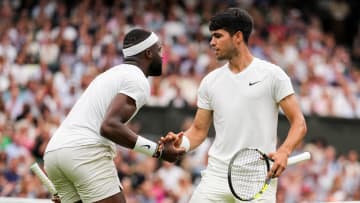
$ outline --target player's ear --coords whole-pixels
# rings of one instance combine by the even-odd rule
[[[153,57],[153,53],[152,53],[151,49],[147,49],[146,48],[145,53],[146,58],[151,59]]]
[[[236,42],[240,43],[245,40],[243,38],[243,33],[241,31],[237,31],[234,35]]]

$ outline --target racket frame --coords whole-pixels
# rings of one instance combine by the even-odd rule
[[[260,191],[253,196],[252,198],[246,199],[245,199],[241,197],[236,193],[234,187],[233,189],[231,177],[232,171],[231,169],[233,164],[235,160],[238,156],[238,154],[242,153],[242,152],[247,150],[251,150],[255,151],[260,154],[264,161],[265,161],[266,165],[267,172],[271,171],[270,170],[270,161],[271,159],[264,153],[257,149],[247,148],[246,148],[239,150],[231,159],[228,168],[228,183],[231,191],[234,196],[238,199],[242,201],[250,201],[256,199],[262,195],[267,189],[270,183],[271,177],[267,177],[264,182],[264,184]]]

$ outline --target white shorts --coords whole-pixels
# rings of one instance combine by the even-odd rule
[[[227,177],[220,177],[215,174],[211,172],[209,174],[206,170],[202,172],[202,176],[201,180],[199,184],[195,190],[189,202],[190,203],[216,203],[220,202],[225,203],[237,203],[244,202],[235,198],[232,194],[229,187]],[[257,199],[252,201],[247,201],[245,202],[262,203],[276,203],[276,194],[277,180],[273,179],[270,183],[270,185],[266,192]]]
[[[47,152],[44,156],[45,169],[50,179],[54,184],[59,193],[62,203],[72,203],[80,200],[81,199],[83,203],[98,201],[119,193],[122,187],[120,183],[115,165],[113,161],[113,155],[110,147],[102,145],[92,145],[90,146],[80,146],[76,148],[63,148],[55,151]]]

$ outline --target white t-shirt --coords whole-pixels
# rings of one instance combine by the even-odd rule
[[[198,97],[198,107],[204,109],[213,111],[213,119],[216,136],[212,145],[209,151],[209,161],[208,168],[216,168],[220,165],[227,166],[232,156],[240,149],[248,147],[253,148],[257,148],[266,153],[273,152],[276,148],[279,105],[278,104],[280,100],[289,95],[294,93],[290,79],[282,69],[275,65],[257,58],[254,58],[250,65],[246,69],[241,72],[236,74],[232,72],[227,64],[209,73],[202,81],[199,88]],[[222,172],[224,170],[219,168]]]
[[[148,81],[143,72],[137,66],[126,64],[121,64],[110,69],[96,77],[90,84],[73,107],[65,119],[61,124],[52,137],[46,149],[46,152],[53,151],[61,148],[70,147],[74,147],[86,145],[101,145],[110,146],[115,152],[115,143],[107,139],[100,135],[100,128],[108,107],[115,96],[119,93],[127,95],[135,100],[137,110],[131,118],[133,118],[138,111],[146,102],[150,94],[150,86]]]

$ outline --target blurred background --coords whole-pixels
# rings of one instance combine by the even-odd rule
[[[35,161],[42,163],[43,152],[50,137],[89,83],[100,73],[123,61],[122,44],[124,34],[134,27],[141,27],[154,31],[161,37],[164,61],[162,77],[151,78],[151,97],[146,105],[129,125],[135,131],[156,140],[169,131],[177,132],[188,128],[196,108],[196,94],[200,80],[208,73],[221,65],[215,58],[209,47],[210,33],[208,29],[209,18],[217,12],[235,6],[246,9],[254,18],[254,31],[248,44],[255,56],[272,62],[282,67],[291,78],[303,112],[306,116],[309,130],[305,140],[294,153],[306,150],[313,154],[313,160],[287,169],[279,180],[278,203],[297,203],[331,201],[360,200],[360,12],[360,1],[354,0],[226,0],[151,0],[147,1],[133,0],[0,0],[0,197],[49,198],[49,193],[29,170],[29,166]],[[215,134],[212,129],[207,140],[197,149],[187,154],[182,160],[175,164],[159,161],[120,147],[115,161],[128,203],[186,203],[199,181],[200,171],[206,167],[208,149]],[[285,137],[288,126],[286,118],[279,114],[279,142]]]

